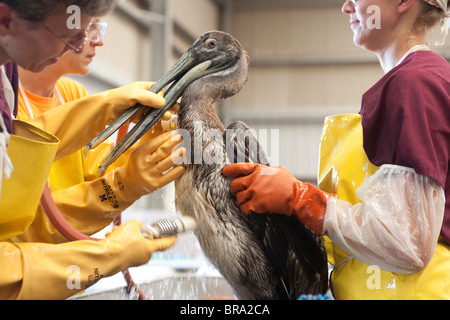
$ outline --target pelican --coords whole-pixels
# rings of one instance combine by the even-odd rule
[[[239,92],[247,81],[249,61],[248,55],[237,40],[227,33],[216,31],[210,31],[201,36],[163,79],[163,84],[179,79],[168,91],[166,101],[181,98],[179,116],[179,127],[189,133],[190,138],[184,139],[188,153],[185,159],[186,173],[175,181],[176,195],[175,204],[178,211],[196,220],[198,227],[195,233],[205,255],[229,283],[238,299],[296,299],[303,294],[324,294],[327,289],[327,263],[322,238],[294,217],[269,214],[251,214],[247,216],[242,213],[230,191],[231,180],[224,177],[221,172],[225,166],[236,161],[269,164],[267,159],[256,138],[245,123],[238,121],[225,128],[212,106],[215,101],[228,98]],[[127,144],[131,144],[148,129],[146,125],[138,124],[141,128],[125,139]],[[196,148],[210,155],[214,161],[195,161]],[[157,117],[152,111],[149,117],[157,119],[163,112]]]

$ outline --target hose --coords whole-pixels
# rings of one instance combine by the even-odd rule
[[[46,185],[41,199],[41,204],[50,221],[61,234],[70,241],[79,241],[81,240],[98,241],[101,239],[92,238],[84,234],[72,226],[64,217],[52,198],[50,189],[48,185]],[[133,291],[137,293],[139,300],[149,300],[149,298],[141,291],[133,280],[128,268],[122,272],[122,273],[127,284],[127,291],[129,294]],[[126,134],[128,130],[128,125],[121,127],[119,131],[117,140],[120,141]],[[114,225],[121,225],[121,214],[114,220]]]
[[[41,204],[50,221],[61,234],[70,241],[78,241],[83,240],[96,241],[101,240],[94,238],[90,237],[82,233],[71,225],[64,217],[55,203],[51,195],[48,185],[46,185],[43,194],[41,198]],[[137,285],[133,280],[131,275],[128,269],[121,271],[127,284],[127,292],[130,293],[133,291],[137,293],[139,300],[149,300],[149,298],[139,289]],[[121,215],[119,215],[114,222],[114,225],[121,225]]]

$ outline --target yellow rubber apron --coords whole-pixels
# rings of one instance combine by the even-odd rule
[[[10,134],[10,140],[8,145],[7,152],[13,165],[13,171],[9,179],[3,178],[2,181],[0,205],[0,242],[15,236],[22,234],[30,225],[33,222],[40,199],[53,161],[59,144],[59,139],[54,136],[27,123],[18,120],[14,120],[13,125],[14,134]]]
[[[79,150],[53,163],[49,175],[49,183],[51,192],[68,188],[85,181],[84,177],[83,160],[82,150]],[[24,120],[30,120],[35,118],[35,115],[29,99],[20,81],[19,82],[19,89],[28,114],[29,119],[21,119]],[[66,103],[58,88],[55,85],[54,93],[61,106]]]
[[[380,270],[375,266],[368,266],[356,260],[325,237],[325,241],[329,262],[335,266],[331,278],[333,291],[336,299],[450,299],[450,247],[442,242],[438,244],[433,259],[424,271],[413,275],[396,274]],[[376,172],[379,168],[370,163],[363,148],[363,138],[360,114],[347,114],[328,117],[325,121],[320,148],[320,157],[318,181],[320,189],[330,193],[337,194],[338,198],[354,204],[360,202],[355,192],[364,180]]]

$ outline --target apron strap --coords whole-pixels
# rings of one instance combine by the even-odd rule
[[[0,195],[1,193],[1,181],[3,181],[3,173],[5,174],[5,178],[9,179],[13,170],[13,166],[10,158],[7,152],[7,147],[9,143],[10,138],[10,134],[9,134],[3,119],[0,115],[0,128],[3,130],[0,134]],[[14,91],[10,82],[5,72],[5,68],[3,65],[0,67],[1,71],[1,76],[3,84],[2,90],[6,100],[11,113],[12,115],[14,108],[15,100],[15,96]]]

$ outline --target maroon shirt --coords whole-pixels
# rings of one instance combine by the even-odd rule
[[[369,159],[374,165],[393,164],[413,168],[418,174],[431,177],[438,181],[445,189],[446,201],[444,221],[441,233],[447,243],[450,243],[450,95],[450,65],[446,60],[437,54],[430,51],[419,51],[409,55],[401,64],[388,73],[369,90],[363,95],[361,114],[362,118],[364,149]]]
[[[10,81],[12,87],[15,94],[15,102],[14,115],[18,114],[17,113],[18,85],[18,71],[17,66],[14,62],[10,62],[5,64],[5,71],[6,75]],[[3,90],[0,90],[0,111],[6,126],[8,132],[12,133],[12,117],[11,112],[7,103],[6,99],[3,94]],[[3,88],[3,82],[0,76],[0,88]],[[0,127],[0,133],[2,130]]]

